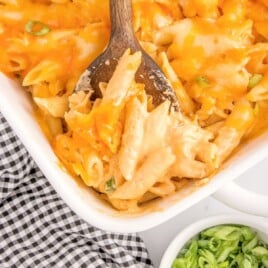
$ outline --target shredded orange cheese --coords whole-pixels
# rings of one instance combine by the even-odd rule
[[[216,171],[222,163],[244,139],[255,135],[265,129],[268,123],[267,113],[268,101],[268,3],[263,0],[213,0],[209,1],[199,0],[182,1],[178,0],[133,0],[134,19],[133,24],[137,37],[145,51],[157,62],[171,83],[181,104],[182,115],[168,115],[165,105],[158,108],[152,107],[150,97],[145,95],[144,86],[129,80],[129,86],[124,95],[116,95],[121,89],[120,79],[126,79],[127,74],[123,72],[115,74],[116,81],[103,86],[104,98],[93,103],[89,101],[90,93],[74,93],[73,90],[80,76],[86,68],[106,47],[110,35],[109,0],[41,0],[37,1],[23,0],[0,0],[0,70],[9,76],[17,79],[31,94],[37,110],[38,118],[55,151],[59,158],[72,175],[80,177],[85,183],[104,195],[113,206],[120,210],[130,210],[139,207],[143,201],[172,194],[186,184],[185,182],[197,179],[207,181],[207,177]],[[126,53],[122,60],[122,64],[126,61],[134,62],[131,70],[133,77],[140,62],[139,54],[130,55]],[[147,174],[147,181],[141,179],[149,166],[159,162],[161,178],[153,171]],[[257,74],[261,78],[254,87],[249,86],[250,77]],[[160,157],[150,154],[154,151],[165,156],[165,167],[161,166]],[[107,192],[107,182],[118,187],[115,193]],[[127,170],[122,164],[123,158],[127,155],[128,166],[132,170]],[[35,27],[33,32],[25,27],[30,24]],[[35,33],[41,30],[43,25],[47,30],[40,34]],[[120,103],[115,102],[114,96],[118,96]],[[113,97],[105,99],[111,93]],[[130,132],[126,126],[132,127]],[[140,196],[136,186],[140,189]],[[131,188],[131,192],[125,192]]]

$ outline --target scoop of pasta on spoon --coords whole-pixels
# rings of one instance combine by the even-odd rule
[[[87,91],[92,90],[91,100],[102,97],[100,86],[100,82],[107,82],[111,79],[119,60],[126,50],[130,49],[131,53],[139,51],[142,55],[142,60],[135,79],[139,83],[144,84],[147,95],[152,96],[152,101],[155,106],[157,106],[167,100],[169,100],[173,109],[178,110],[179,105],[175,93],[164,75],[158,66],[150,56],[141,48],[133,30],[132,21],[132,0],[110,0],[111,33],[110,41],[105,51],[99,56],[93,62],[81,76],[75,88],[75,92],[80,90]]]

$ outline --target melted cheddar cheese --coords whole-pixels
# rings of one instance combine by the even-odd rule
[[[159,108],[152,107],[150,97],[146,96],[143,86],[132,80],[141,60],[139,54],[130,55],[126,53],[121,62],[121,71],[114,74],[114,81],[101,85],[105,98],[94,103],[89,102],[90,93],[78,92],[73,91],[80,76],[87,67],[107,46],[110,34],[109,1],[85,0],[0,0],[0,70],[9,76],[18,79],[24,88],[30,92],[36,109],[37,117],[56,154],[71,174],[82,179],[86,185],[94,188],[117,209],[132,211],[139,208],[144,201],[169,195],[182,188],[189,182],[198,180],[199,185],[208,181],[208,177],[215,172],[239,144],[265,130],[268,124],[267,112],[268,106],[268,2],[263,0],[188,0],[133,0],[134,29],[142,47],[160,66],[173,87],[181,105],[181,114],[176,116],[168,113],[165,104]],[[125,89],[125,95],[116,95],[122,86],[121,79],[128,79],[129,88]],[[160,162],[159,177],[155,170],[147,173],[149,166]],[[161,167],[160,158],[152,151],[163,155],[165,160]],[[141,179],[144,173],[151,181]],[[118,96],[116,100],[110,96]],[[132,78],[127,75],[132,72]],[[130,65],[133,69],[127,70]],[[156,133],[152,133],[154,127]],[[151,133],[155,140],[151,139]]]

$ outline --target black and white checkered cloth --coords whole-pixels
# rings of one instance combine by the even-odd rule
[[[120,267],[149,268],[153,266],[143,241],[135,234],[118,234],[106,232],[89,225],[72,212],[57,194],[31,158],[6,121],[0,113],[0,268],[21,267],[47,267],[89,267],[97,268]]]

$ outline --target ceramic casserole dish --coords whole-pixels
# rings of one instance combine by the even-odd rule
[[[106,230],[118,232],[139,232],[156,226],[167,221],[198,202],[212,194],[222,201],[233,207],[249,213],[257,215],[268,216],[268,197],[243,189],[232,181],[248,169],[268,156],[268,132],[246,144],[243,148],[228,161],[224,165],[221,170],[207,185],[201,187],[194,191],[190,188],[169,197],[158,202],[157,209],[154,211],[140,215],[118,215],[115,210],[100,200],[93,192],[93,191],[81,183],[78,183],[60,167],[59,162],[35,119],[33,110],[30,98],[22,88],[2,74],[0,74],[0,110],[23,143],[51,184],[60,196],[82,219],[95,226]]]

